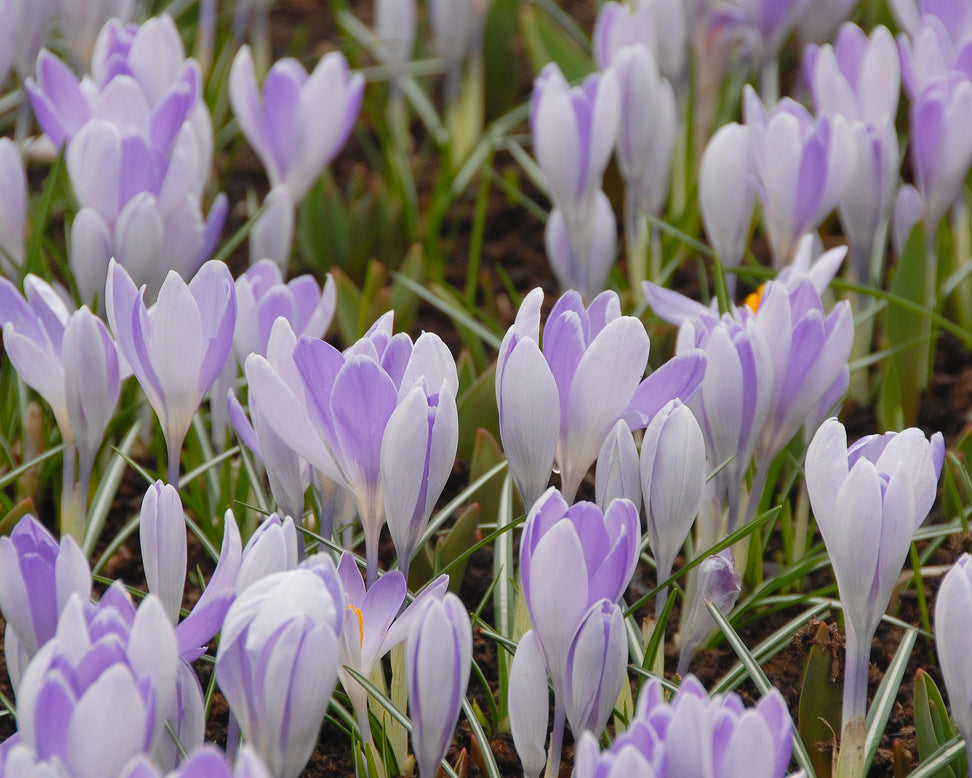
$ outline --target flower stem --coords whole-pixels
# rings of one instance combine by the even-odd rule
[[[565,706],[560,692],[556,692],[554,703],[554,718],[546,767],[543,778],[558,778],[560,768],[562,749],[566,720]]]

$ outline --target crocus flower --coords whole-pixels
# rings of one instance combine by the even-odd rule
[[[775,59],[787,35],[796,23],[808,0],[718,0],[711,4],[708,16],[710,28],[732,39],[745,56],[751,57],[762,65]]]
[[[424,333],[413,343],[406,334],[391,335],[392,318],[388,313],[343,354],[324,341],[301,336],[292,355],[304,386],[297,394],[267,360],[253,354],[247,359],[246,373],[259,413],[290,448],[333,480],[347,487],[354,495],[365,533],[369,584],[377,578],[378,538],[387,506],[391,506],[400,566],[408,567],[406,557],[446,479],[454,461],[455,394],[459,386],[455,363],[445,344],[433,333]],[[414,430],[414,415],[421,406],[425,430]],[[416,476],[425,480],[426,487],[415,481]]]
[[[240,594],[259,580],[274,573],[295,569],[299,565],[302,548],[298,541],[297,531],[292,518],[288,516],[282,519],[278,514],[273,513],[263,520],[251,536],[243,550],[239,569],[234,586],[236,593]]]
[[[374,9],[374,17],[375,33],[385,48],[385,64],[390,69],[393,81],[400,77],[406,65],[411,59],[415,44],[416,24],[416,0],[377,0]]]
[[[578,292],[568,292],[557,301],[544,327],[542,352],[540,346],[540,309],[544,294],[537,288],[524,298],[515,321],[502,342],[497,360],[496,391],[501,436],[515,483],[527,507],[546,489],[554,458],[560,469],[564,495],[571,500],[614,425],[623,418],[633,430],[644,426],[671,397],[690,397],[701,380],[705,364],[699,352],[685,353],[643,379],[649,348],[648,337],[639,319],[620,315],[620,301],[614,292],[601,293],[586,309]]]
[[[15,55],[15,48],[17,29],[15,24],[7,24],[0,27],[0,89],[4,88],[8,80]],[[13,19],[15,11],[15,0],[0,0],[0,11],[4,18]]]
[[[704,437],[692,411],[677,399],[665,405],[646,427],[640,457],[640,471],[647,518],[647,538],[656,562],[657,579],[660,583],[668,578],[677,555],[690,531],[701,505],[707,473]],[[660,615],[668,592],[663,589],[656,597],[656,616]]]
[[[535,80],[531,106],[530,123],[535,155],[544,175],[550,197],[563,223],[558,225],[552,214],[547,230],[556,230],[555,234],[546,237],[547,245],[562,246],[562,233],[569,235],[571,266],[555,265],[563,288],[576,288],[591,296],[602,290],[609,268],[599,267],[596,275],[579,262],[590,258],[600,222],[591,220],[605,210],[598,203],[602,177],[617,136],[620,117],[620,98],[616,76],[610,71],[590,76],[582,87],[570,88],[556,64],[548,64]]]
[[[681,639],[677,672],[684,676],[687,672],[692,658],[715,627],[715,623],[705,604],[712,603],[727,616],[734,606],[741,590],[741,574],[737,569],[731,547],[720,552],[705,559],[698,568],[698,575],[690,585],[691,591],[686,604],[683,608],[680,626]]]
[[[572,725],[590,726],[596,723],[590,713],[601,706],[589,698],[582,699],[577,684],[581,674],[612,664],[606,660],[606,645],[614,645],[614,637],[601,641],[601,652],[585,653],[585,659],[578,660],[578,652],[599,644],[587,641],[596,631],[582,638],[579,633],[595,611],[601,614],[601,635],[614,630],[610,606],[620,599],[634,571],[640,543],[640,526],[637,508],[627,500],[615,500],[604,513],[594,503],[580,502],[570,507],[558,491],[552,487],[536,501],[528,514],[520,546],[520,572],[522,591],[541,652],[555,692],[553,733],[549,761],[554,766],[559,764],[563,733],[568,707],[572,713]],[[598,699],[613,682],[584,687]],[[569,677],[572,691],[566,691]],[[577,661],[594,663],[580,666]]]
[[[56,9],[55,0],[13,0],[12,6],[13,18],[8,18],[8,22],[17,32],[13,40],[15,53],[13,63],[21,79],[31,76],[38,53],[48,38]]]
[[[584,223],[579,226],[568,224],[564,211],[555,206],[549,215],[544,234],[544,242],[548,259],[562,289],[577,289],[589,297],[603,290],[616,257],[617,231],[615,217],[607,196],[601,190],[591,194],[591,204]]]
[[[247,744],[242,747],[234,763],[228,759],[226,753],[209,743],[193,748],[176,770],[164,774],[164,778],[272,778],[272,774],[255,750]],[[163,773],[159,772],[156,767],[145,759],[128,766],[119,778],[163,778]]]
[[[753,167],[748,128],[744,125],[730,123],[721,127],[707,144],[700,163],[699,184],[699,204],[706,235],[725,267],[737,267],[741,261],[746,247],[755,206],[755,190],[751,179]],[[734,274],[726,279],[734,285]]]
[[[544,746],[547,734],[549,715],[549,699],[546,668],[542,652],[533,631],[529,630],[520,639],[510,667],[508,698],[510,725],[515,747],[527,778],[538,778],[546,760]]]
[[[157,596],[170,622],[174,625],[178,623],[183,596],[187,561],[187,535],[182,503],[177,490],[171,485],[157,481],[147,489],[142,502],[139,520],[139,530],[146,581],[149,591]]]
[[[330,559],[319,556],[308,560],[300,569],[268,575],[247,589],[232,605],[224,623],[216,662],[217,681],[239,723],[242,733],[266,763],[275,778],[297,778],[312,754],[337,676],[339,637],[342,625],[340,584]]]
[[[972,665],[969,660],[967,633],[963,628],[972,612],[972,558],[966,552],[955,563],[944,577],[937,594],[935,606],[935,626],[936,648],[948,694],[953,719],[967,745],[972,741]]]
[[[370,677],[376,666],[386,654],[408,636],[411,626],[428,599],[442,599],[448,586],[448,576],[442,575],[429,585],[402,611],[406,593],[405,576],[399,571],[391,571],[381,576],[367,591],[353,556],[345,551],[338,566],[338,573],[344,592],[344,622],[341,633],[339,675],[342,685],[352,702],[362,739],[371,743],[371,730],[368,717],[368,694],[364,687],[347,672],[346,667],[350,667],[364,677]]]
[[[8,138],[1,138],[0,143],[0,210],[0,266],[6,276],[16,278],[24,259],[24,237],[27,214],[27,183],[25,170],[17,146]]]
[[[53,774],[82,778],[119,775],[129,759],[140,754],[152,755],[164,735],[165,713],[172,703],[176,679],[177,656],[175,636],[158,600],[150,594],[136,610],[123,587],[117,583],[108,590],[97,607],[74,593],[68,600],[58,622],[56,635],[38,652],[23,675],[18,693],[18,741],[40,764],[47,763],[52,770],[59,763],[63,772]]]
[[[299,204],[315,181],[345,143],[356,120],[362,99],[364,80],[360,74],[350,75],[344,56],[335,51],[323,57],[310,75],[296,60],[287,58],[274,63],[264,83],[262,94],[258,91],[252,56],[245,44],[236,55],[230,75],[230,97],[232,108],[244,134],[263,164],[272,186],[285,185],[294,204]]]
[[[295,205],[286,186],[281,184],[272,188],[264,202],[264,211],[254,224],[249,235],[250,261],[252,266],[265,259],[271,260],[283,270],[287,269],[292,248],[294,231],[294,223],[296,218]]]
[[[922,91],[910,110],[911,152],[917,187],[924,205],[924,222],[932,235],[942,217],[960,195],[966,174],[972,162],[972,137],[966,130],[972,120],[972,81],[957,73],[952,73],[933,82]]]
[[[109,271],[106,299],[109,321],[120,347],[160,421],[168,449],[168,476],[170,484],[178,482],[182,443],[202,399],[220,372],[229,354],[236,317],[236,299],[232,277],[224,263],[212,261],[205,263],[188,286],[177,273],[171,271],[162,286],[156,304],[147,310],[144,300],[144,289],[138,290],[125,269],[112,260]]]
[[[412,725],[411,739],[419,773],[422,778],[433,778],[452,741],[462,700],[466,693],[472,660],[472,631],[469,615],[459,598],[449,592],[440,600],[430,599],[412,623],[408,633],[406,649],[406,663],[409,709]]]
[[[806,456],[806,481],[813,511],[833,565],[845,619],[847,654],[843,698],[842,727],[848,750],[853,749],[855,731],[862,743],[867,695],[868,662],[873,635],[886,609],[913,536],[933,505],[944,457],[944,441],[940,432],[928,439],[915,427],[902,432],[869,436],[848,447],[844,428],[835,418],[824,421],[811,443]]]
[[[763,217],[777,268],[791,261],[799,239],[818,225],[837,204],[854,170],[854,160],[847,122],[843,117],[813,119],[804,107],[785,98],[769,114],[754,91],[748,86],[744,93],[744,114],[749,133],[757,190],[763,205]]]
[[[650,51],[665,77],[678,88],[683,84],[688,57],[688,12],[683,2],[671,0],[637,0],[633,3],[621,3],[611,0],[601,7],[596,20],[592,37],[595,60],[602,71],[610,66],[621,49],[627,46],[638,44],[644,45]]]
[[[86,601],[91,596],[91,576],[87,561],[77,544],[70,536],[65,536],[59,544],[45,527],[32,516],[28,515],[20,520],[8,536],[0,538],[0,612],[6,622],[4,645],[7,669],[15,692],[27,663],[47,641],[54,637],[59,616],[71,594],[77,593]]]
[[[446,99],[449,103],[457,96],[461,79],[462,63],[474,41],[477,24],[474,7],[474,0],[430,0],[428,7],[429,18],[435,50],[445,59],[447,67],[445,91]]]
[[[598,454],[595,479],[596,502],[603,512],[615,498],[624,498],[630,500],[635,506],[640,506],[642,501],[642,487],[640,473],[639,453],[631,431],[623,420],[619,420],[607,437]]]

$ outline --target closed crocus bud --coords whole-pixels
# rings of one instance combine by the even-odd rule
[[[587,240],[576,240],[577,234],[565,220],[563,211],[557,207],[551,211],[544,234],[545,249],[550,263],[561,289],[575,289],[589,299],[604,290],[616,256],[617,232],[615,218],[608,199],[602,191],[592,194],[591,210],[581,231],[587,236]]]
[[[708,142],[701,161],[699,187],[699,203],[707,238],[726,267],[737,267],[743,257],[755,206],[755,191],[751,179],[753,170],[748,127],[730,122],[720,128]]]
[[[965,131],[972,122],[972,82],[961,74],[953,73],[934,81],[924,89],[910,110],[911,155],[916,181],[924,206],[924,219],[927,229],[933,231],[945,213],[960,195],[967,171],[972,163],[972,134]]]
[[[135,5],[134,0],[95,0],[91,2],[76,3],[71,0],[57,0],[57,15],[60,23],[59,28],[69,47],[73,58],[81,73],[88,70],[94,51],[95,43],[100,30],[109,19],[117,19],[125,23],[130,17]]]
[[[442,600],[430,600],[410,627],[406,648],[406,664],[409,706],[412,728],[411,739],[421,778],[434,778],[453,738],[462,700],[467,690],[472,658],[472,633],[469,615],[461,601],[449,592]]]
[[[293,520],[289,516],[282,519],[274,512],[263,521],[250,538],[243,550],[241,562],[235,585],[236,593],[240,594],[257,581],[271,574],[296,568],[299,562],[298,539]]]
[[[272,188],[265,201],[265,210],[253,226],[249,236],[250,258],[251,266],[265,259],[271,260],[283,270],[287,270],[293,243],[295,212],[295,206],[286,187],[282,184]]]
[[[15,692],[26,663],[55,633],[59,616],[71,594],[76,592],[86,601],[91,596],[91,575],[87,561],[77,544],[70,536],[65,536],[60,543],[30,514],[18,522],[9,536],[0,538],[0,612],[6,622],[5,645],[8,672]]]
[[[224,262],[210,261],[203,266],[188,285],[174,272],[169,273],[151,310],[147,309],[144,300],[144,290],[140,292],[122,266],[111,261],[106,294],[108,318],[119,345],[160,421],[168,450],[168,481],[174,484],[178,483],[182,444],[201,401],[222,369],[231,348],[236,316],[236,298],[232,277]]]
[[[908,185],[902,185],[898,190],[895,198],[892,222],[892,243],[896,256],[901,257],[913,229],[923,218],[923,206],[921,196],[915,187]]]
[[[526,778],[538,778],[546,762],[545,746],[549,717],[549,696],[546,668],[541,650],[532,630],[522,636],[517,646],[510,669],[508,695],[510,726],[516,750],[521,762]]]
[[[678,400],[673,400],[660,411],[646,427],[640,457],[640,472],[647,517],[647,538],[656,562],[658,583],[669,577],[675,558],[689,533],[700,508],[706,480],[707,468],[703,434],[692,411]],[[656,597],[656,616],[660,614],[667,596],[667,590],[662,590]]]
[[[642,44],[622,48],[613,59],[612,68],[617,75],[621,110],[617,144],[618,160],[622,175],[639,210],[656,215],[660,213],[668,196],[671,163],[677,124],[675,95],[670,83],[660,75],[653,53]]]
[[[936,497],[938,480],[944,460],[944,441],[940,432],[927,439],[918,428],[866,438],[848,448],[844,427],[834,418],[823,422],[806,453],[806,482],[814,514],[828,551],[838,585],[846,625],[847,661],[844,684],[842,725],[845,735],[858,724],[861,738],[867,699],[867,684],[870,649],[875,630],[886,609],[915,531],[922,524]]]
[[[595,484],[597,505],[604,511],[615,498],[624,498],[630,500],[636,507],[640,507],[642,500],[642,488],[640,475],[639,454],[631,432],[624,420],[619,420],[603,444],[598,455]]]
[[[769,114],[752,88],[747,87],[744,94],[745,122],[750,131],[750,146],[754,163],[754,173],[763,208],[763,218],[773,252],[775,265],[779,268],[790,262],[799,240],[804,234],[816,228],[837,204],[856,166],[847,122],[842,116],[813,118],[803,107],[789,99],[783,99]]]
[[[573,636],[567,656],[564,691],[564,700],[567,719],[575,736],[584,731],[590,731],[597,735],[601,734],[613,710],[626,677],[627,659],[627,644],[623,616],[619,605],[608,600],[600,600],[588,610]]]
[[[253,584],[234,602],[224,621],[216,663],[217,681],[248,742],[261,755],[275,778],[297,778],[313,752],[337,677],[339,635],[342,623],[340,584],[330,560],[315,559],[299,569],[270,575]]]
[[[0,264],[6,276],[17,278],[24,258],[24,237],[27,213],[27,196],[28,190],[25,170],[17,146],[8,138],[1,138],[0,143],[0,223]]]
[[[141,754],[152,756],[165,732],[163,716],[173,702],[178,660],[174,633],[157,599],[151,593],[136,610],[121,584],[114,584],[96,607],[73,593],[58,620],[57,633],[32,660],[21,681],[17,699],[19,741],[41,762],[60,761],[66,775],[78,778],[119,775],[129,760]]]
[[[416,0],[378,0],[375,4],[374,17],[375,33],[385,47],[386,58],[385,63],[391,71],[393,78],[400,78],[405,66],[411,59],[415,43],[416,23]]]
[[[741,575],[736,568],[734,556],[731,549],[726,549],[717,554],[706,558],[699,567],[699,573],[691,601],[683,611],[680,627],[681,641],[677,672],[684,676],[687,672],[692,658],[715,627],[715,623],[705,604],[713,603],[726,616],[733,608],[741,590]]]
[[[285,185],[295,206],[301,202],[310,188],[347,140],[358,114],[363,93],[364,79],[360,74],[350,75],[345,57],[336,51],[322,58],[310,75],[296,60],[288,58],[275,62],[264,82],[262,93],[258,91],[253,61],[249,47],[244,44],[234,60],[230,76],[230,99],[233,111],[248,141],[260,158],[272,186]]]
[[[183,596],[187,561],[187,535],[182,503],[177,491],[172,485],[156,481],[146,492],[142,502],[139,523],[140,543],[147,585],[150,591],[158,597],[170,622],[174,625],[178,623]]]
[[[446,100],[450,102],[457,96],[461,78],[461,71],[463,58],[469,50],[472,36],[475,30],[473,0],[429,0],[428,11],[435,49],[446,61],[448,67],[445,88]]]
[[[972,610],[972,558],[966,553],[959,558],[945,576],[938,591],[935,606],[935,625],[936,647],[948,695],[953,720],[968,745],[972,740],[972,664],[969,660],[966,625]]]

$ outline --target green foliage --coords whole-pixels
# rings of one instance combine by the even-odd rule
[[[813,638],[804,666],[798,712],[797,727],[818,778],[830,778],[832,771],[832,761],[837,738],[841,724],[841,689],[836,672],[837,663],[835,647],[831,639],[830,631],[826,623],[820,623]]]
[[[914,702],[915,732],[920,760],[925,761],[940,748],[960,733],[950,720],[942,695],[930,675],[920,668],[916,673],[914,685]],[[964,755],[959,759],[935,773],[936,778],[963,778],[967,775],[966,758]]]

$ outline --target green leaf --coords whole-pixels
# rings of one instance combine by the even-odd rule
[[[959,732],[948,719],[946,707],[941,694],[930,675],[920,668],[916,672],[914,684],[914,710],[916,738],[920,760],[926,760],[939,748],[954,737]],[[957,765],[945,767],[937,774],[938,778],[962,778],[967,773]]]
[[[886,671],[867,712],[865,728],[865,766],[870,767],[876,754],[883,733],[886,728],[891,712],[918,635],[917,628],[910,628],[904,634],[893,659]]]
[[[547,63],[552,62],[556,63],[568,81],[576,81],[594,71],[595,67],[592,59],[563,28],[551,19],[548,15],[533,5],[525,4],[520,7],[519,18],[520,26],[526,43],[527,51],[534,72],[538,74]]]
[[[833,673],[835,653],[827,623],[821,623],[815,635],[804,666],[802,687],[799,702],[797,727],[818,778],[830,778],[832,771],[832,757],[836,736],[841,726],[841,687]],[[830,747],[825,750],[820,748],[821,743]]]

